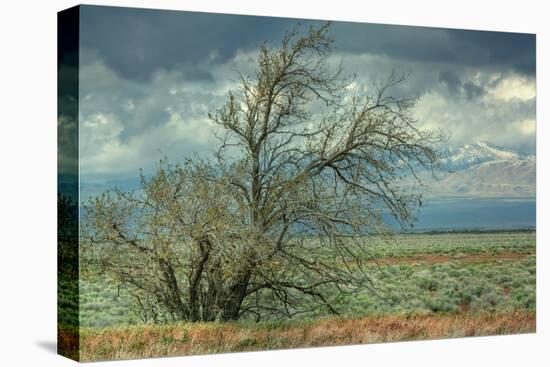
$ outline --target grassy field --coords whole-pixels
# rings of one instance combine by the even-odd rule
[[[182,323],[170,325],[144,325],[106,328],[102,329],[86,329],[81,332],[81,361],[88,361],[115,359],[122,359],[248,351],[272,349],[295,348],[388,342],[505,334],[526,333],[535,332],[535,311],[515,311],[508,313],[406,315],[388,315],[341,319],[330,318],[313,321],[309,320],[272,322],[256,324],[238,323],[215,324],[209,323]]]
[[[535,271],[535,232],[510,232],[505,233],[455,234],[419,234],[398,236],[390,243],[377,239],[371,239],[369,256],[364,259],[364,265],[369,268],[377,289],[376,295],[366,291],[352,297],[341,299],[338,305],[343,312],[340,318],[330,318],[325,314],[311,314],[297,320],[250,323],[245,321],[227,324],[202,324],[144,325],[136,314],[132,312],[132,298],[124,289],[120,289],[107,276],[83,272],[81,276],[81,356],[83,360],[132,358],[139,357],[204,353],[358,343],[531,332],[535,331]]]

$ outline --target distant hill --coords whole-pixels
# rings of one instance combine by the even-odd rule
[[[473,144],[467,144],[457,147],[449,147],[441,163],[441,172],[436,173],[437,179],[433,179],[428,173],[422,175],[430,189],[429,197],[479,197],[486,198],[497,197],[516,198],[534,197],[536,192],[536,156],[522,153],[499,147],[486,142],[478,142]]]
[[[444,157],[441,162],[441,171],[436,172],[436,179],[428,172],[420,172],[419,176],[428,187],[425,196],[431,198],[534,198],[536,190],[536,161],[535,156],[499,147],[487,142],[478,142],[455,147],[449,147],[444,153]],[[100,194],[106,189],[116,187],[124,191],[139,188],[139,179],[137,175],[123,178],[96,180],[82,179],[80,190],[81,200]],[[411,185],[415,184],[411,178]]]
[[[535,158],[532,156],[497,146],[487,142],[481,141],[471,144],[467,144],[456,147],[448,147],[444,154],[444,158],[441,162],[443,168],[450,170],[461,170],[486,162],[520,160]]]
[[[536,224],[536,204],[535,200],[536,180],[536,161],[535,156],[498,147],[486,142],[479,142],[455,147],[449,147],[441,163],[441,171],[436,173],[437,180],[428,172],[419,172],[423,182],[428,186],[424,196],[423,204],[416,214],[418,221],[415,226],[415,230],[472,230],[534,228]],[[139,188],[139,176],[105,179],[96,179],[82,178],[80,189],[80,200],[85,201],[90,197],[101,194],[104,190],[115,187],[127,191]],[[60,189],[74,189],[76,185],[74,178],[60,177]],[[398,228],[397,223],[393,223],[390,215],[387,223]],[[414,184],[411,177],[410,185]]]

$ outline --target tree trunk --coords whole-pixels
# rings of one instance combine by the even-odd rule
[[[230,321],[237,320],[240,315],[240,311],[244,298],[245,298],[251,274],[250,269],[243,274],[243,275],[239,277],[235,283],[230,289],[227,297],[224,303],[221,308],[222,312],[221,319],[224,321]]]
[[[199,240],[200,256],[197,265],[192,274],[189,281],[189,321],[194,322],[201,320],[203,318],[200,314],[200,303],[199,296],[201,279],[205,269],[210,253],[211,243],[206,235],[201,239]],[[206,305],[202,305],[204,310]]]
[[[168,309],[172,311],[175,315],[177,319],[181,320],[185,320],[188,316],[187,309],[181,299],[181,293],[177,279],[174,272],[172,264],[168,261],[163,259],[159,259],[159,264],[165,280],[167,284],[168,288],[166,294],[166,298],[165,303],[167,303]]]

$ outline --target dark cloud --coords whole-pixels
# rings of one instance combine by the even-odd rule
[[[456,94],[459,93],[462,86],[462,84],[458,76],[454,73],[447,70],[446,70],[439,73],[439,81],[443,83],[447,86],[449,90],[452,94]]]
[[[456,73],[449,70],[444,70],[439,73],[438,81],[444,84],[447,88],[450,94],[455,97],[463,96],[469,100],[473,100],[477,98],[482,97],[486,92],[486,88],[482,85],[476,84],[470,80],[462,81],[460,77]]]
[[[76,177],[78,173],[78,119],[79,63],[79,52],[78,33],[73,30],[78,29],[78,8],[72,8],[58,14],[58,33],[57,37],[58,47],[57,53],[58,61],[58,90],[57,94],[58,106],[58,177]],[[77,193],[74,185],[64,185],[61,178],[57,189],[63,194],[74,197]]]
[[[477,31],[420,27],[341,22],[335,23],[334,30],[339,46],[344,50],[361,53],[365,52],[386,55],[390,57],[403,60],[448,63],[469,66],[488,66],[496,68],[509,69],[522,73],[535,74],[535,35],[514,33],[483,31]]]
[[[107,7],[81,6],[80,73],[75,76],[79,82],[82,172],[89,174],[135,173],[136,169],[153,167],[159,157],[159,151],[172,157],[206,152],[215,143],[207,115],[221,105],[229,88],[234,87],[238,71],[251,75],[255,73],[257,48],[264,40],[273,45],[279,43],[285,31],[292,28],[299,20],[291,19]],[[329,62],[344,61],[345,73],[356,74],[356,93],[370,93],[372,83],[385,80],[393,69],[410,74],[409,79],[391,89],[391,95],[398,97],[418,95],[422,97],[416,112],[418,119],[429,128],[437,127],[453,133],[453,144],[485,140],[509,147],[518,146],[534,149],[534,133],[529,130],[535,120],[534,76],[535,54],[535,36],[531,35],[342,22],[334,22],[329,34],[335,39],[335,51]],[[299,21],[305,27],[317,21]]]
[[[195,65],[206,62],[211,63],[222,63],[233,57],[238,50],[258,47],[263,40],[280,39],[285,30],[290,26],[291,21],[277,18],[190,12],[111,7],[81,6],[81,39],[83,47],[97,50],[101,56],[117,73],[126,78],[147,80],[156,69],[170,69],[180,64]],[[207,72],[194,73],[195,78],[210,78]]]
[[[477,85],[470,81],[463,83],[462,88],[463,90],[469,100],[473,100],[482,96],[485,94],[485,89],[481,86]]]
[[[517,72],[534,75],[536,70],[536,35],[530,34],[484,31],[456,30],[448,30],[451,42],[455,44],[458,49],[471,49],[470,54],[468,56],[473,64],[485,64],[508,67]]]
[[[156,69],[170,69],[183,65],[196,68],[188,78],[207,79],[211,77],[207,70],[196,66],[223,63],[232,58],[238,50],[254,49],[264,41],[279,41],[286,30],[298,22],[307,25],[319,22],[314,21],[284,18],[129,8],[90,6],[81,6],[81,38],[83,47],[97,50],[101,56],[119,75],[136,80],[147,80]],[[339,52],[368,53],[386,56],[403,61],[416,61],[499,68],[530,74],[535,73],[535,36],[530,34],[477,31],[345,22],[334,22],[331,32],[336,41],[335,46]]]

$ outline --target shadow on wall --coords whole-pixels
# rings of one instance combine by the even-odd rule
[[[50,353],[57,354],[57,342],[54,340],[50,341],[37,341],[36,344],[38,346]]]

